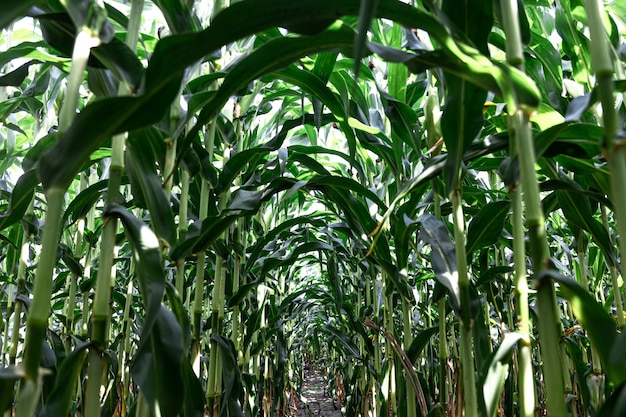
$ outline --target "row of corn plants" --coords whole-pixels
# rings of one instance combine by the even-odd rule
[[[622,268],[626,230],[624,119],[626,9],[620,2],[516,0],[412,0],[4,0],[0,17],[0,237],[1,336],[0,411],[8,416],[296,416],[306,368],[314,367],[326,376],[327,391],[345,416],[622,416],[625,412],[626,372]]]

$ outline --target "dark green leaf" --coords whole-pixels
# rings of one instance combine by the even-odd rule
[[[25,373],[23,369],[15,366],[9,366],[0,368],[0,412],[4,412],[10,408],[13,402],[16,382],[24,377]]]
[[[505,380],[508,373],[509,364],[511,361],[515,347],[522,341],[523,337],[520,333],[513,332],[505,334],[504,338],[498,349],[491,359],[489,366],[488,371],[482,384],[487,416],[493,417],[497,415]]]
[[[510,201],[496,201],[484,205],[473,217],[468,227],[467,234],[466,252],[469,256],[476,250],[492,245],[501,237],[502,233],[510,207]]]
[[[182,374],[183,360],[186,353],[183,347],[183,336],[179,325],[173,313],[162,306],[158,305],[158,312],[153,325],[149,331],[142,329],[142,341],[139,347],[131,365],[131,374],[136,384],[152,408],[153,412],[164,417],[176,417],[182,408],[184,396],[184,383]]]
[[[10,86],[19,87],[23,82],[28,75],[30,65],[40,63],[37,61],[30,61],[21,65],[21,66],[7,74],[0,76],[0,87],[5,87]]]
[[[82,343],[75,348],[63,361],[56,374],[55,379],[54,387],[48,398],[49,399],[38,414],[39,417],[49,417],[65,416],[69,415],[71,407],[76,392],[76,386],[79,381],[84,362],[88,349],[95,348],[91,343]]]
[[[536,278],[539,285],[552,285],[551,279],[559,284],[560,292],[569,302],[576,317],[587,332],[598,354],[610,381],[618,385],[626,380],[626,362],[620,354],[618,361],[613,361],[613,349],[615,348],[618,335],[615,322],[589,292],[572,279],[561,275],[553,271],[542,271]]]
[[[367,34],[371,24],[371,22],[375,16],[375,13],[378,6],[378,0],[362,0],[360,6],[359,10],[357,31],[356,32],[354,42],[354,70],[355,78],[358,78],[360,69],[360,64],[361,58],[366,55],[366,49],[365,45],[367,40]]]
[[[34,195],[35,189],[39,182],[36,170],[28,170],[18,180],[11,194],[10,203],[6,211],[0,215],[0,231],[16,223],[22,219]]]
[[[419,332],[412,342],[406,353],[409,358],[414,365],[417,362],[425,348],[427,347],[430,340],[435,334],[439,333],[439,327],[431,327],[423,330]]]
[[[608,264],[614,266],[618,265],[614,247],[607,230],[602,223],[594,218],[589,198],[579,192],[575,191],[557,190],[556,192],[559,205],[567,220],[576,226],[581,228],[592,234],[594,241],[603,252]]]
[[[222,397],[223,404],[220,408],[220,417],[244,417],[242,406],[244,399],[244,389],[241,378],[241,374],[237,362],[237,353],[233,343],[230,339],[226,339],[215,334],[211,334],[211,341],[220,346],[218,351],[223,362],[223,369],[224,393]]]
[[[162,12],[169,27],[172,33],[181,33],[194,31],[195,27],[193,17],[186,2],[183,0],[155,0],[154,2]]]
[[[460,314],[460,292],[456,262],[455,249],[454,245],[450,240],[447,228],[444,224],[434,216],[429,214],[422,214],[417,221],[421,223],[420,234],[421,239],[426,243],[431,245],[431,263],[438,281],[448,289],[450,295],[451,303],[456,312]]]
[[[169,196],[165,194],[160,178],[156,171],[156,161],[157,155],[162,154],[164,149],[164,143],[155,130],[143,130],[129,135],[127,142],[126,166],[131,183],[131,189],[138,206],[146,208],[150,211],[151,222],[159,238],[166,242],[166,246],[170,246],[176,241],[177,233],[173,212],[170,206]]]
[[[2,13],[0,13],[0,30],[7,28],[12,22],[26,15],[26,11],[39,0],[4,0],[2,6]]]
[[[164,293],[165,277],[161,253],[161,247],[157,237],[151,229],[143,222],[126,209],[120,206],[110,205],[104,208],[103,215],[106,221],[106,217],[117,217],[122,221],[126,234],[133,250],[133,255],[136,265],[136,273],[139,283],[139,288],[143,297],[145,315],[142,328],[142,339],[138,350],[142,350],[150,341],[151,330],[160,312],[162,298]]]

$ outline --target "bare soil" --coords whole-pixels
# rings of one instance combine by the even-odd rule
[[[333,400],[325,391],[326,381],[317,369],[310,369],[306,373],[301,396],[296,403],[295,417],[341,417],[341,412],[335,404]]]

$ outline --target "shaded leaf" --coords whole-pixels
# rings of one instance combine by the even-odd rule
[[[460,291],[454,244],[450,240],[447,228],[444,224],[434,216],[429,214],[423,214],[417,220],[421,224],[419,237],[426,243],[431,245],[431,260],[432,266],[438,281],[448,289],[450,296],[451,303],[456,312],[460,314]]]
[[[66,416],[70,414],[71,406],[74,399],[76,387],[81,375],[88,349],[95,348],[91,343],[82,343],[75,348],[62,362],[56,373],[54,386],[44,406],[38,414],[39,417],[49,416],[51,417]]]
[[[492,358],[484,380],[482,384],[487,415],[492,417],[497,415],[501,399],[501,395],[504,388],[504,383],[508,373],[509,365],[511,361],[515,347],[522,341],[523,337],[520,333],[513,332],[505,334],[504,338]]]
[[[170,206],[169,198],[166,194],[161,182],[161,178],[156,171],[156,157],[164,147],[158,135],[152,130],[142,131],[129,135],[127,142],[126,165],[131,184],[131,189],[136,201],[137,206],[147,208],[150,212],[151,222],[159,238],[164,240],[168,247],[176,241],[177,233],[173,212]]]
[[[501,237],[502,233],[510,207],[510,201],[496,201],[484,205],[472,218],[467,230],[467,238],[466,249],[468,256],[474,251],[494,244]]]
[[[184,396],[184,383],[182,375],[183,359],[185,354],[181,329],[173,313],[159,304],[159,309],[153,325],[148,331],[142,329],[142,341],[139,347],[131,365],[131,374],[135,382],[155,413],[164,417],[176,417],[182,408]]]
[[[535,277],[539,285],[552,285],[550,280],[557,282],[560,288],[560,292],[569,302],[576,317],[587,332],[591,341],[599,355],[600,359],[610,381],[618,385],[626,380],[626,362],[621,354],[618,361],[613,360],[612,352],[618,338],[617,328],[615,322],[589,292],[572,279],[559,274],[554,271],[542,271]]]
[[[22,368],[14,366],[9,366],[0,368],[0,412],[4,412],[10,408],[14,397],[16,383],[26,375]]]
[[[4,229],[16,223],[22,219],[27,210],[34,195],[35,189],[39,182],[36,170],[30,170],[21,175],[12,191],[9,205],[6,211],[0,215],[0,230]]]

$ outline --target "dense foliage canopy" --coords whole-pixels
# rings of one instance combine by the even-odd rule
[[[0,378],[0,412],[20,416],[282,416],[294,413],[305,369],[312,365],[324,371],[329,390],[346,416],[620,416],[626,413],[626,349],[622,267],[625,252],[618,237],[626,235],[625,64],[626,7],[623,3],[594,0],[409,0],[3,0],[0,9],[0,303],[3,321]]]

